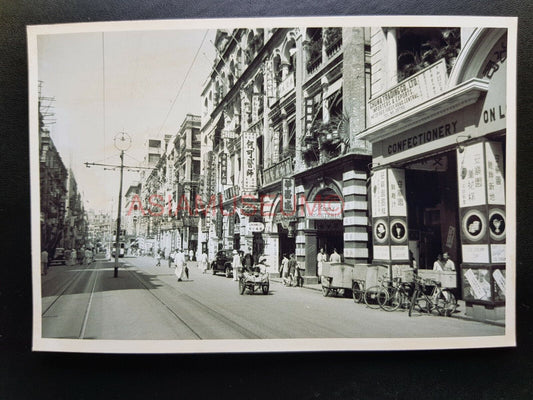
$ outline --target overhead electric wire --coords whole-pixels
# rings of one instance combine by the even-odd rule
[[[203,45],[208,33],[208,30],[206,30],[201,42],[191,63],[189,67],[174,99],[164,120],[160,128],[157,136],[160,137],[162,131],[179,96],[196,61],[197,58]]]

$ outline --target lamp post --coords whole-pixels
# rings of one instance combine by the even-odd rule
[[[131,144],[131,138],[128,134],[124,132],[120,132],[115,136],[114,140],[114,144],[117,149],[121,151],[120,156],[121,161],[120,170],[120,176],[119,195],[117,217],[117,222],[115,242],[115,254],[114,275],[115,279],[118,275],[118,261],[120,250],[120,242],[121,218],[122,196],[123,179],[124,159],[124,152],[130,148]]]

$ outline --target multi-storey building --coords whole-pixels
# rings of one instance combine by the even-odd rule
[[[466,301],[467,313],[478,318],[502,319],[505,300],[505,203],[506,85],[507,33],[505,29],[425,28],[371,28],[371,53],[372,79],[367,110],[368,128],[356,137],[372,142],[372,197],[373,261],[396,265],[409,264],[413,258],[420,268],[431,268],[439,253],[448,252],[458,269],[458,294]]]
[[[164,140],[148,140],[152,145],[150,149],[161,149],[152,153],[152,165],[148,154],[146,160],[148,160],[147,167],[153,168],[141,174],[142,183],[140,193],[140,197],[143,208],[139,213],[141,224],[139,228],[139,233],[144,239],[145,251],[150,248],[154,250],[163,249],[167,255],[176,248],[196,253],[198,245],[198,217],[193,210],[198,190],[198,185],[200,174],[200,117],[188,113],[175,135],[165,135]],[[127,206],[128,210],[140,202],[134,199],[135,194],[132,192]],[[159,155],[156,162],[155,154]]]
[[[235,248],[258,255],[265,255],[273,270],[277,270],[282,254],[294,252],[306,269],[306,279],[314,279],[317,274],[316,254],[321,246],[330,253],[336,248],[347,262],[368,262],[367,174],[370,161],[370,149],[366,141],[354,139],[366,126],[365,106],[367,97],[366,89],[369,78],[369,30],[361,28],[281,28],[268,30],[254,29],[219,30],[215,42],[218,54],[212,72],[203,92],[202,136],[204,181],[202,194],[205,199],[216,194],[215,213],[210,209],[201,223],[202,239],[211,257],[218,248]]]
[[[65,222],[67,195],[67,186],[68,172],[56,148],[48,130],[42,123],[42,117],[40,116],[39,148],[40,152],[40,199],[41,215],[40,219],[41,223],[41,248],[53,256],[55,250],[63,236],[65,226]]]
[[[85,211],[81,195],[79,192],[77,184],[72,170],[68,169],[67,188],[67,197],[64,233],[61,242],[61,247],[68,249],[80,249],[86,244],[93,244],[91,240],[88,236],[88,223],[87,214]]]

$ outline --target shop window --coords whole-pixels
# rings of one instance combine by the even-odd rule
[[[397,45],[397,50],[398,58],[397,62],[398,72],[398,81],[403,80],[427,67],[443,58],[446,62],[447,72],[449,73],[454,64],[460,49],[460,28],[398,28]]]

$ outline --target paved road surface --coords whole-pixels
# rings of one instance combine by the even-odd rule
[[[42,281],[42,335],[49,338],[136,339],[247,339],[270,338],[334,338],[445,337],[500,335],[504,334],[504,328],[472,321],[425,315],[408,317],[406,312],[387,312],[367,308],[364,304],[355,304],[352,299],[323,297],[319,292],[303,288],[286,287],[276,282],[271,282],[270,294],[239,295],[236,282],[221,275],[202,274],[194,265],[190,266],[190,280],[179,283],[165,260],[160,267],[155,267],[155,261],[152,257],[123,258],[118,278],[113,278],[113,262],[99,260],[88,266],[54,266]]]

